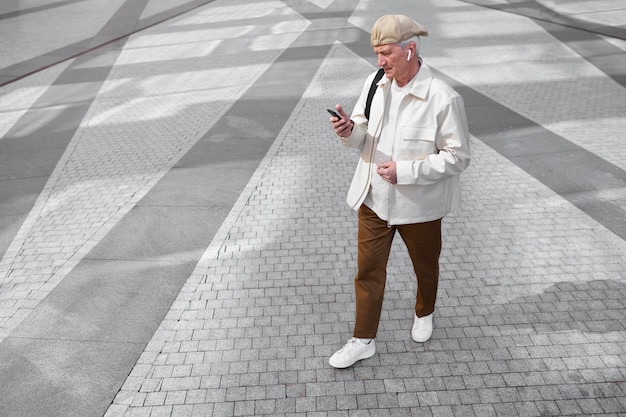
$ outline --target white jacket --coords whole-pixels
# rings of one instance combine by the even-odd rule
[[[455,209],[460,202],[460,174],[470,163],[469,136],[463,98],[444,81],[436,77],[423,62],[409,92],[402,102],[397,120],[398,125],[392,151],[392,160],[396,162],[397,184],[390,187],[391,192],[388,224],[395,225],[425,222],[440,219]],[[346,146],[362,149],[361,155],[347,197],[348,204],[355,210],[361,206],[369,191],[372,175],[377,175],[374,157],[391,80],[384,77],[378,82],[378,90],[372,102],[369,123],[363,114],[369,89],[375,73],[368,77],[351,117],[355,124],[350,136],[341,139]]]

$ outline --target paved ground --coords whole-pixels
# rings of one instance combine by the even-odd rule
[[[484,416],[626,416],[626,144],[623,133],[626,128],[626,6],[619,0],[518,2],[452,1],[425,2],[352,0],[278,1],[95,0],[0,4],[0,188],[0,416]],[[341,146],[331,133],[325,108],[338,102],[350,109],[365,77],[374,69],[368,30],[381,13],[408,13],[429,28],[432,35],[422,41],[422,57],[464,95],[472,133],[473,164],[463,176],[464,208],[446,219],[441,282],[433,339],[422,345],[410,341],[415,283],[400,239],[391,260],[377,356],[344,371],[330,368],[326,359],[352,335],[356,216],[343,202],[357,155]]]

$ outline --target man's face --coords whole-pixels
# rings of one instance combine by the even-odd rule
[[[384,68],[386,77],[390,79],[392,78],[401,79],[409,72],[409,64],[407,60],[408,47],[404,49],[397,44],[387,44],[374,47],[374,51],[378,59],[378,66]]]

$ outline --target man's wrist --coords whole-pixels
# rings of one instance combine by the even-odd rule
[[[349,134],[345,137],[349,137],[352,133],[354,129],[355,124],[353,120],[351,118],[350,121],[351,124]]]

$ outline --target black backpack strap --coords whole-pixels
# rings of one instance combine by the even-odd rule
[[[365,108],[365,117],[369,120],[371,104],[377,88],[377,84],[378,82],[382,77],[384,73],[384,69],[380,68],[376,74],[373,80],[369,90]]]

